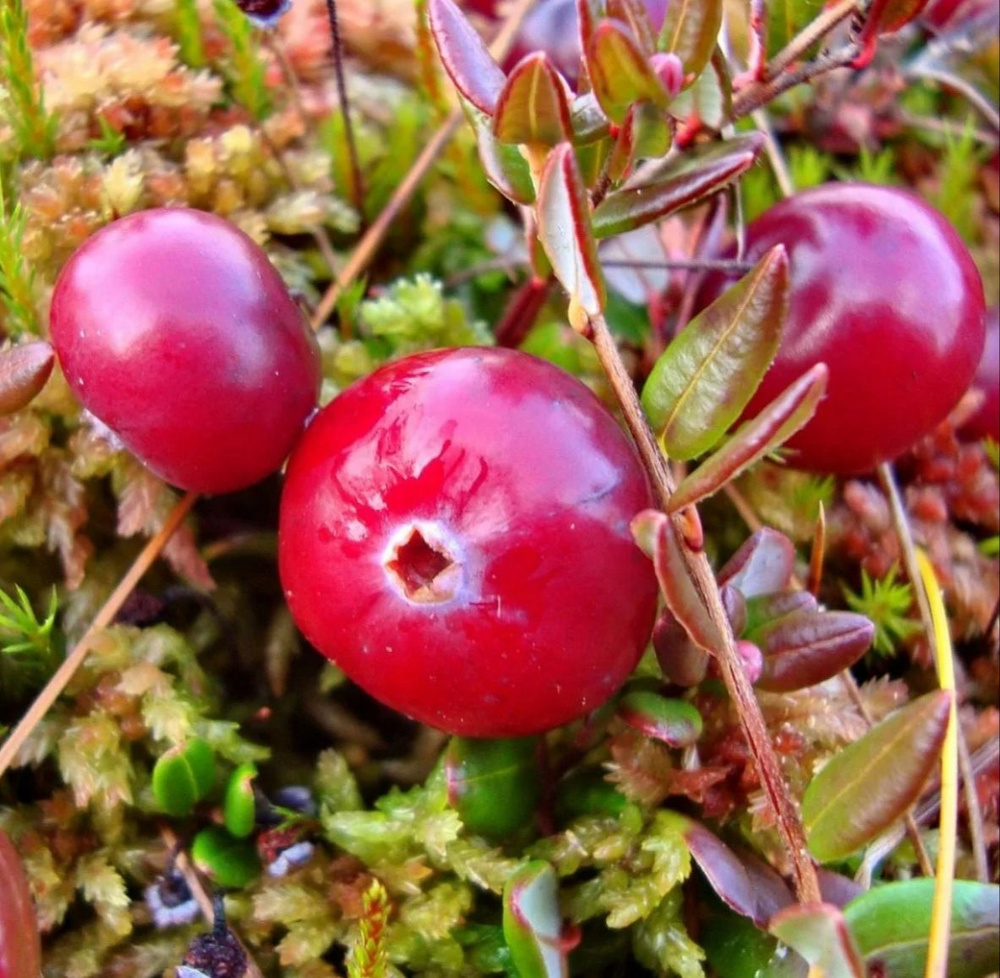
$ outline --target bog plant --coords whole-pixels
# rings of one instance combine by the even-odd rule
[[[664,6],[626,0],[539,3],[535,26],[575,12],[575,30],[487,42],[451,0],[419,2],[413,85],[343,68],[339,38],[369,5],[179,4],[170,11],[76,24],[12,2],[3,7],[5,220],[0,245],[5,346],[0,358],[0,574],[6,587],[0,696],[0,879],[0,933],[43,934],[45,974],[350,976],[639,972],[687,976],[788,972],[980,975],[996,957],[1000,926],[970,789],[968,829],[956,830],[956,694],[947,624],[931,564],[907,545],[916,528],[946,586],[955,637],[990,628],[997,564],[975,548],[995,533],[996,464],[957,424],[982,345],[984,234],[969,254],[941,218],[913,195],[846,184],[794,196],[743,229],[764,165],[792,192],[771,121],[778,120],[800,181],[842,172],[827,151],[849,137],[837,118],[823,141],[804,130],[801,81],[816,79],[816,111],[839,98],[837,66],[877,82],[881,48],[906,49],[909,79],[943,78],[991,121],[967,35],[923,43],[917,2],[739,11],[715,1]],[[802,269],[812,260],[870,273],[861,313],[883,325],[877,363],[843,329],[796,353],[820,306],[836,324],[847,298],[809,292]],[[896,356],[906,374],[914,331],[941,342],[930,395],[878,386]],[[987,682],[967,689],[973,775],[989,762]],[[889,315],[877,279],[903,258],[898,289],[928,289],[926,323],[897,295]],[[872,640],[912,657],[911,684],[872,675]],[[0,977],[37,974],[38,944],[0,942]],[[806,456],[794,454],[834,405],[855,416]],[[803,223],[836,224],[849,210],[833,251],[816,259]],[[878,465],[889,501],[871,481],[822,479],[789,470],[804,459],[820,472],[857,473]],[[927,778],[942,768],[936,867],[922,850],[936,807]],[[902,601],[926,596],[933,635],[904,627]],[[868,577],[891,544],[911,583]],[[881,135],[878,98],[853,94],[855,114]],[[935,159],[966,174],[976,155],[943,148]],[[528,4],[475,4],[479,14],[522,16]],[[962,649],[974,677],[992,668],[972,641]],[[908,508],[895,504],[889,459],[898,458]],[[326,15],[334,25],[335,86],[326,61]],[[837,400],[873,372],[865,403]],[[580,374],[501,348],[522,344]],[[947,116],[951,97],[912,81]],[[919,669],[934,652],[943,688]],[[889,146],[903,160],[916,140],[905,134]],[[909,810],[909,849],[893,833]],[[408,35],[390,20],[385,45]]]

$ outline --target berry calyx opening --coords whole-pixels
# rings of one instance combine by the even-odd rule
[[[383,563],[389,580],[404,598],[417,604],[439,604],[451,600],[460,588],[463,578],[462,565],[456,554],[456,550],[439,527],[428,524],[408,524],[395,534],[386,551],[386,557]]]

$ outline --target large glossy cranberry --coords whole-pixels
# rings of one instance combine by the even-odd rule
[[[972,386],[981,391],[984,396],[983,402],[975,414],[962,429],[961,435],[975,439],[990,438],[996,442],[1000,442],[1000,307],[994,306],[989,311],[987,316],[986,339],[979,365],[974,378]]]
[[[790,263],[790,307],[784,336],[776,359],[746,411],[751,417],[816,362],[825,362],[830,370],[827,396],[808,425],[788,443],[791,465],[838,474],[861,473],[897,456],[946,417],[969,386],[983,349],[985,310],[982,283],[972,257],[950,225],[938,212],[910,193],[898,189],[843,183],[808,190],[775,206],[748,226],[746,257],[754,262],[777,243],[786,246]],[[703,305],[718,295],[727,283],[713,275],[702,292]]]
[[[525,18],[505,65],[508,70],[525,56],[539,50],[545,52],[557,68],[574,85],[580,73],[581,54],[577,0],[538,0]],[[664,21],[667,7],[667,0],[643,0],[654,31],[659,31]]]
[[[581,716],[607,699],[631,672],[650,636],[658,596],[652,566],[631,540],[629,520],[652,502],[648,484],[630,442],[593,394],[576,379],[545,362],[512,350],[465,348],[416,355],[387,365],[341,394],[312,421],[290,460],[281,503],[279,563],[283,586],[295,619],[310,642],[376,698],[412,717],[444,730],[474,737],[516,736],[545,730]]]
[[[135,214],[111,223],[87,240],[66,263],[57,280],[51,306],[51,333],[66,379],[84,406],[118,435],[125,446],[166,481],[186,489],[215,493],[246,487],[279,468],[316,403],[320,378],[319,351],[301,312],[263,251],[245,234],[218,216],[189,209],[156,209]]]

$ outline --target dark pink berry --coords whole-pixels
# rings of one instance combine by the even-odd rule
[[[473,737],[510,737],[542,731],[586,714],[606,700],[630,674],[649,639],[658,598],[652,566],[630,538],[629,521],[652,501],[645,475],[628,438],[594,395],[579,381],[546,362],[512,350],[465,348],[416,355],[389,364],[341,394],[313,420],[290,460],[280,508],[280,573],[292,613],[309,641],[377,699],[414,718],[447,731]]]

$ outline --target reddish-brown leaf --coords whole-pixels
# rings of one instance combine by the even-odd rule
[[[0,416],[12,413],[25,407],[42,390],[52,371],[54,363],[54,352],[51,345],[44,341],[32,341],[0,352]]]
[[[479,35],[452,0],[428,0],[428,14],[431,31],[438,49],[444,68],[460,93],[482,112],[491,115],[505,81],[504,73],[493,59]]]
[[[815,365],[766,407],[759,415],[740,427],[724,445],[684,479],[671,499],[669,509],[671,513],[713,494],[786,441],[811,419],[826,390],[829,372],[824,363]]]
[[[731,184],[753,164],[764,143],[760,133],[751,133],[702,149],[695,150],[669,158],[655,178],[640,186],[630,186],[609,194],[594,211],[594,233],[601,238],[631,230],[697,203]]]
[[[538,234],[556,277],[571,297],[571,310],[574,305],[590,317],[600,313],[605,303],[605,285],[598,260],[596,244],[591,228],[589,206],[586,193],[577,168],[572,146],[564,142],[551,152],[544,166],[539,184],[537,212],[538,216]]]
[[[787,587],[794,571],[795,559],[794,545],[785,535],[771,528],[765,527],[756,532],[743,543],[718,573],[717,577],[720,587],[728,584],[736,588],[747,598],[773,594]]]
[[[632,521],[632,533],[640,547],[652,557],[658,581],[668,607],[694,644],[707,652],[715,652],[723,647],[724,637],[709,613],[688,572],[682,541],[671,518],[662,512],[646,509]]]
[[[4,832],[0,830],[0,977],[5,978],[36,978],[41,972],[41,949],[37,922],[27,878],[14,844]]]
[[[788,692],[821,683],[854,664],[868,649],[874,636],[874,626],[867,617],[849,612],[820,612],[806,611],[788,615],[759,630],[755,638],[764,656],[762,672],[757,687],[774,692]]]

